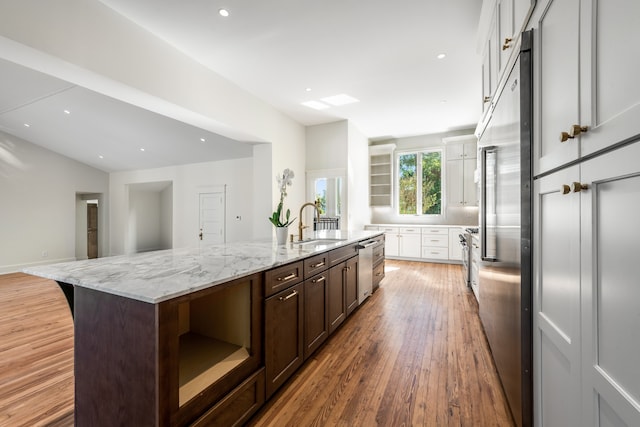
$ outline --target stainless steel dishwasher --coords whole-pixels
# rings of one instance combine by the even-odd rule
[[[371,295],[373,282],[373,248],[377,242],[376,240],[361,241],[357,247],[359,251],[358,272],[358,304],[360,305],[365,299]]]

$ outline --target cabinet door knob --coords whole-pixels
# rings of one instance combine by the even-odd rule
[[[575,192],[579,192],[585,190],[586,190],[590,187],[586,184],[583,184],[579,182],[573,182],[572,185],[572,191]]]
[[[570,132],[561,132],[560,137],[560,142],[564,142],[568,140],[569,139],[574,139],[574,138],[582,133],[586,133],[588,130],[588,126],[572,125],[569,131]]]
[[[483,103],[486,103],[491,101],[491,97],[489,96],[485,96],[483,99]]]
[[[561,193],[564,195],[569,194],[571,191],[571,187],[569,185],[563,184],[561,188]]]
[[[502,50],[505,50],[511,47],[511,42],[514,40],[511,38],[505,38],[504,45],[503,43]]]

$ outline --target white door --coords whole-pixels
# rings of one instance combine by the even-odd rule
[[[199,193],[199,240],[206,243],[225,243],[225,196],[224,192],[215,192],[213,193]]]
[[[640,141],[628,147],[611,152],[581,165],[581,183],[589,185],[581,194],[582,323],[583,351],[583,409],[584,419],[580,425],[601,426],[640,426],[640,288],[638,276],[638,254],[637,250],[640,234],[636,225],[640,208]]]
[[[534,202],[534,279],[534,409],[536,425],[540,427],[553,426],[580,427],[581,336],[580,331],[580,194],[573,193],[563,194],[563,186],[579,180],[579,166],[574,166],[536,180]],[[482,293],[482,282],[479,289]]]

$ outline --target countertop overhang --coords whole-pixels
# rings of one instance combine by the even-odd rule
[[[344,239],[340,241],[313,245],[298,245],[293,243],[277,246],[274,240],[261,240],[209,245],[193,248],[174,249],[157,251],[30,267],[24,270],[25,273],[54,280],[60,282],[155,304],[229,281],[263,271],[382,234],[381,231],[364,230],[350,231],[316,231],[310,239]]]

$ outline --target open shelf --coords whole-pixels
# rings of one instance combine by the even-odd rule
[[[179,387],[179,405],[182,405],[247,359],[249,354],[247,349],[238,345],[190,332],[180,336]]]

